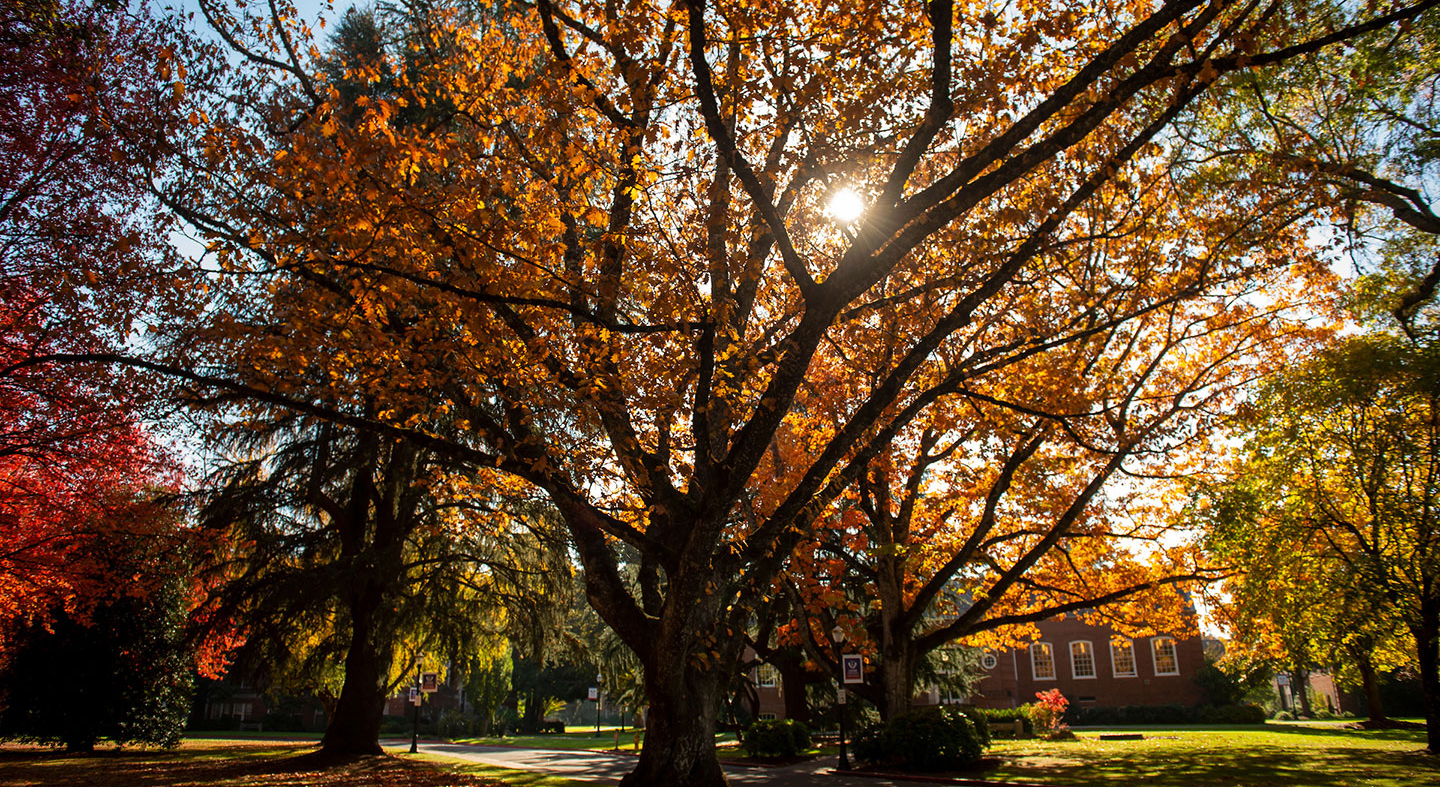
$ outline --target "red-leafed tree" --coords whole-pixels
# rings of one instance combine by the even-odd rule
[[[164,25],[119,3],[18,0],[0,8],[0,544],[0,617],[28,617],[58,607],[73,609],[89,583],[112,580],[88,542],[99,533],[153,536],[159,529],[173,531],[173,517],[155,515],[150,492],[175,485],[175,475],[138,424],[146,402],[139,379],[131,372],[59,362],[62,358],[112,351],[134,341],[140,325],[183,315],[187,288],[177,280],[167,221],[150,198],[149,177],[173,128],[179,68]]]

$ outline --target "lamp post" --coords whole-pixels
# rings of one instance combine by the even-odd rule
[[[414,695],[411,699],[412,703],[412,740],[409,752],[413,754],[418,752],[418,726],[419,712],[421,681],[421,666],[417,661],[416,666],[416,680],[414,688]]]
[[[837,685],[837,711],[839,719],[839,753],[837,770],[847,771],[852,768],[847,755],[846,712],[846,690],[844,680],[844,662],[841,645],[844,634],[842,627],[838,625],[831,630],[837,666],[839,673]]]
[[[602,679],[602,674],[597,672],[596,680],[595,713],[595,737],[600,738],[600,683]]]

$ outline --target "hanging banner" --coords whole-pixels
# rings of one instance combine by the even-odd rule
[[[435,693],[438,689],[438,674],[434,672],[422,673],[421,682],[421,691],[428,693]]]
[[[864,684],[864,657],[860,654],[843,654],[842,659],[843,683],[848,684]]]

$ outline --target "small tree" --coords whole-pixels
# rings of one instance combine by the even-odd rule
[[[37,619],[19,624],[9,633],[0,674],[0,738],[63,744],[68,751],[90,751],[104,737],[118,744],[141,743],[171,747],[179,743],[193,690],[192,655],[181,637],[186,605],[183,583],[174,578],[147,596],[132,595],[118,585],[89,611],[75,612],[58,605],[48,625]],[[145,570],[141,550],[130,550],[125,560],[132,569]],[[126,552],[124,545],[111,544],[111,549]]]

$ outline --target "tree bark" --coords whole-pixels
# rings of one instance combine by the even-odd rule
[[[1383,725],[1387,720],[1384,710],[1373,662],[1369,653],[1361,653],[1356,655],[1356,664],[1361,676],[1363,694],[1366,700],[1368,721],[1377,726]]]
[[[620,782],[621,787],[716,787],[726,784],[714,747],[721,669],[696,669],[682,656],[677,663],[655,665],[655,669],[646,668],[646,689],[650,702],[643,748],[637,767]]]
[[[786,650],[783,656],[774,660],[779,671],[782,696],[786,718],[809,724],[811,719],[810,709],[807,699],[807,675],[799,652],[794,650]]]
[[[888,720],[907,712],[912,708],[914,693],[914,679],[916,664],[913,639],[907,636],[898,636],[886,642],[883,648],[884,669],[881,674],[884,682],[884,704],[881,709],[883,719]]]
[[[1309,683],[1309,671],[1298,667],[1292,667],[1291,674],[1292,690],[1295,696],[1295,704],[1300,716],[1314,717],[1308,693]]]
[[[349,601],[352,628],[350,644],[346,655],[344,684],[322,741],[322,751],[328,755],[348,756],[357,755],[377,755],[383,753],[378,741],[383,715],[393,644],[381,633],[389,627],[378,625],[382,611],[383,594],[378,587],[371,586],[353,593]]]
[[[1440,599],[1422,598],[1419,625],[1411,628],[1416,644],[1426,721],[1427,741],[1426,749],[1432,754],[1440,754]]]

